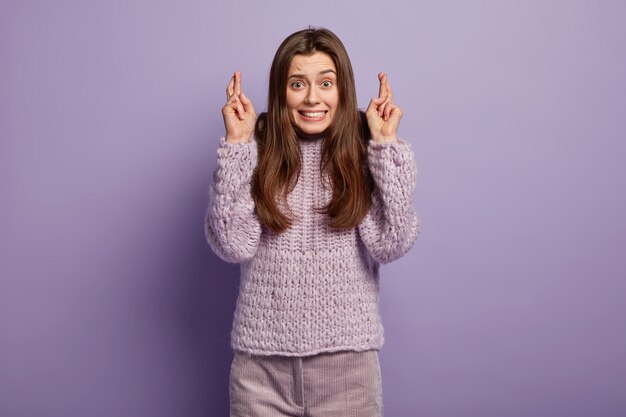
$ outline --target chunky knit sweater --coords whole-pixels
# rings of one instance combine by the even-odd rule
[[[349,231],[338,231],[327,226],[327,216],[313,209],[327,204],[333,192],[320,176],[320,164],[322,139],[299,138],[302,161],[300,178],[286,200],[295,218],[293,226],[281,234],[273,233],[259,222],[251,192],[251,177],[257,161],[257,145],[254,139],[244,144],[229,144],[222,137],[218,150],[217,164],[209,194],[209,204],[205,219],[205,232],[208,243],[219,257],[228,262],[240,263],[241,279],[231,335],[231,348],[253,354],[299,356],[344,350],[360,351],[381,348],[384,340],[382,323],[379,311],[379,265],[399,258],[411,248],[420,231],[420,222],[411,202],[417,174],[412,151],[408,142],[377,144],[370,141],[368,147],[368,161],[375,183],[371,209],[359,225]]]

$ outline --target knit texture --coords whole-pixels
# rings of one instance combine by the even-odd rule
[[[254,139],[244,144],[229,144],[222,137],[218,151],[218,159],[209,194],[209,204],[205,219],[205,233],[209,244],[218,256],[228,262],[240,263],[241,277],[231,336],[232,348],[252,354],[302,356],[345,350],[361,351],[381,348],[384,341],[384,332],[379,310],[379,265],[399,258],[412,247],[420,231],[420,223],[412,203],[417,171],[410,144],[406,142],[379,144],[370,141],[368,147],[368,162],[376,185],[372,198],[372,207],[358,227],[345,231],[332,230],[327,224],[327,216],[313,209],[327,204],[333,194],[327,180],[323,182],[319,170],[323,139],[300,139],[302,162],[301,174],[287,201],[295,218],[293,226],[279,235],[260,225],[251,193],[251,177],[257,161],[257,145]]]

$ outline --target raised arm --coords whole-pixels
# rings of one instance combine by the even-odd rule
[[[252,104],[243,93],[241,89],[241,75],[235,72],[227,88],[228,101],[222,110],[227,135],[221,139],[217,154],[217,164],[209,191],[209,203],[205,216],[205,235],[210,246],[219,257],[228,262],[239,263],[254,257],[260,239],[261,227],[255,211],[255,204],[250,192],[252,175],[257,162],[257,145],[252,135],[256,116]]]
[[[397,130],[402,113],[392,100],[391,89],[386,74],[380,73],[379,78],[380,85],[378,97],[371,100],[366,113],[372,138],[368,146],[368,163],[376,185],[372,197],[372,205],[368,213],[359,226],[359,233],[363,242],[374,260],[380,263],[388,263],[404,255],[413,245],[421,230],[418,216],[413,205],[413,196],[417,175],[417,171],[414,156],[409,143],[397,139]]]

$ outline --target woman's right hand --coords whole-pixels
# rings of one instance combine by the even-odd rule
[[[222,109],[223,118],[226,131],[226,141],[230,143],[244,143],[248,142],[254,131],[256,116],[252,103],[244,94],[241,88],[241,76],[240,72],[235,72],[226,90],[227,98],[227,102]]]

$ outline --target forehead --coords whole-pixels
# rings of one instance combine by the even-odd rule
[[[315,75],[320,72],[330,69],[334,70],[336,73],[336,68],[332,59],[328,54],[321,52],[316,52],[309,55],[296,54],[292,59],[289,70],[289,75],[296,73],[311,75]]]

